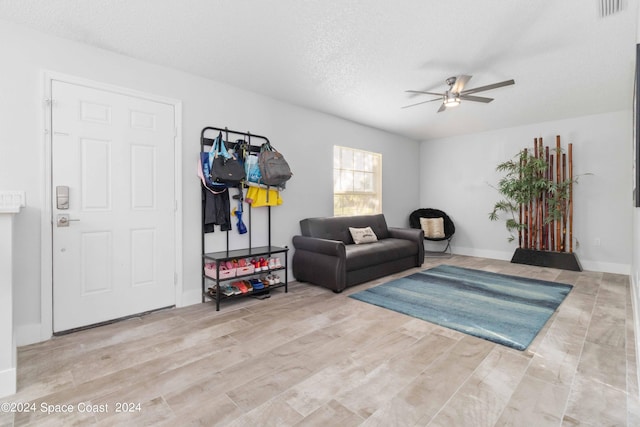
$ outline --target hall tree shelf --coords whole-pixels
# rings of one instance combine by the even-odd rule
[[[267,297],[272,289],[284,287],[285,293],[288,292],[288,247],[271,246],[271,206],[267,206],[267,220],[268,246],[252,247],[252,208],[250,204],[243,207],[244,212],[248,212],[247,227],[248,247],[237,249],[229,249],[229,232],[235,232],[234,229],[225,231],[226,249],[222,251],[212,252],[206,252],[205,235],[205,204],[203,199],[201,222],[202,229],[201,238],[202,258],[201,263],[202,285],[202,302],[212,300],[216,302],[216,310],[220,311],[220,305],[222,301],[250,296]],[[242,139],[248,142],[248,152],[259,153],[261,144],[269,141],[266,137],[249,133],[233,131],[226,128],[204,127],[201,133],[200,152],[206,152],[213,144],[215,138],[219,132],[223,133],[226,148],[232,148],[233,142],[229,143],[229,135],[234,139]],[[266,259],[275,257],[284,258],[281,262],[282,267],[274,268],[267,271],[262,271],[221,278],[220,264],[227,261],[245,259],[262,258]],[[272,284],[262,289],[232,296],[227,296],[222,293],[220,287],[222,283],[232,282],[275,273],[280,271],[284,271],[284,280],[281,279],[280,283]],[[216,279],[204,274],[206,263],[215,262],[216,266]],[[216,295],[208,295],[207,289],[213,286]],[[259,140],[259,145],[253,145],[252,140]],[[203,191],[207,191],[203,184],[201,184]],[[212,138],[205,137],[208,133]]]

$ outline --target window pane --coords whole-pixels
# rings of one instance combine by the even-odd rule
[[[333,174],[334,189],[334,193],[336,192],[340,192],[341,185],[340,174],[340,170],[338,169],[334,169]]]
[[[374,175],[370,173],[366,173],[365,175],[364,173],[364,178],[363,191],[370,192],[374,192],[375,188],[374,187]]]
[[[339,166],[340,168],[345,169],[353,169],[353,151],[348,149],[342,148],[341,153],[341,162]]]
[[[361,171],[365,170],[365,158],[368,157],[364,152],[360,151],[356,151],[355,153],[354,151],[354,170]]]
[[[353,190],[357,192],[361,192],[365,190],[364,185],[364,173],[362,172],[354,172],[353,174],[354,178],[353,183]]]
[[[349,170],[342,170],[341,173],[341,185],[340,190],[341,192],[354,191],[353,184],[354,186],[354,182],[353,175],[354,175],[353,171]]]

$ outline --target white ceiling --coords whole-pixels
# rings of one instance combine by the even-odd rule
[[[216,80],[296,104],[419,140],[494,129],[631,108],[638,2],[623,0],[624,11],[601,19],[597,0],[528,1],[524,0],[219,0],[0,0],[0,18],[63,37]],[[400,107],[431,98],[408,96],[406,89],[442,92],[446,89],[445,78],[461,74],[474,75],[466,89],[514,78],[517,84],[477,94],[496,98],[491,104],[464,102],[459,107],[437,114],[438,101],[406,109]]]

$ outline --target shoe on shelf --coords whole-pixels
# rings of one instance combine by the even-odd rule
[[[233,284],[228,286],[233,290],[233,295],[237,295],[242,294],[242,292],[238,287]]]
[[[269,258],[268,261],[268,267],[271,271],[272,270],[276,268],[276,263],[275,258]]]
[[[267,271],[269,270],[269,266],[268,261],[263,258],[260,258],[260,263],[262,272],[263,271]]]
[[[243,281],[235,281],[237,282],[233,282],[232,285],[239,289],[243,294],[248,292],[248,289],[246,285]]]
[[[265,288],[269,287],[270,283],[270,280],[268,279],[268,275],[262,275],[260,278],[261,282],[262,280],[263,285]]]
[[[241,258],[238,262],[238,266],[241,267],[245,267],[247,266],[247,262],[246,261],[244,258]]]
[[[280,258],[276,257],[275,260],[275,268],[277,268],[278,269],[283,267],[281,263]]]
[[[223,285],[221,285],[220,288],[221,293],[226,296],[231,296],[235,294],[235,291],[233,287],[227,284]]]
[[[246,280],[242,281],[246,288],[247,288],[247,292],[251,292],[253,291],[253,287],[250,281]]]
[[[258,279],[254,278],[249,280],[254,290],[260,290],[264,289],[264,285],[262,281]]]
[[[259,261],[254,258],[254,259],[251,260],[251,263],[254,267],[254,271],[257,272],[262,271],[261,265]]]
[[[281,281],[279,275],[275,274],[273,274],[272,277],[273,284],[277,284],[281,283]]]

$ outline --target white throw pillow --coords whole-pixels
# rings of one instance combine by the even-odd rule
[[[422,218],[421,216],[420,221],[421,227],[425,233],[425,237],[430,238],[445,238],[444,227],[444,221],[442,217],[436,218]]]
[[[361,228],[357,228],[349,227],[350,233],[356,245],[357,244],[370,243],[378,240],[377,237],[371,228],[372,227]]]

